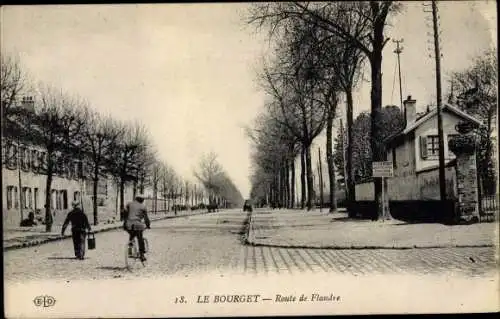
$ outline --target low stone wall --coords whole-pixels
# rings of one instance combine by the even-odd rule
[[[388,178],[387,181],[388,188],[387,192],[389,200],[401,201],[406,200],[438,200],[440,195],[439,182],[439,174],[437,169],[426,171],[413,175],[398,177]],[[374,186],[373,182],[370,182],[356,185],[356,201],[369,201],[374,200]],[[447,198],[452,199],[457,198],[456,191],[456,172],[454,167],[446,167],[446,186]]]
[[[391,215],[393,218],[411,223],[437,223],[452,224],[456,219],[457,214],[456,203],[454,200],[447,200],[443,202],[439,200],[391,200],[389,203]],[[359,201],[349,204],[348,210],[353,212],[352,216],[357,218],[377,220],[377,208],[375,203],[372,199],[371,201]]]

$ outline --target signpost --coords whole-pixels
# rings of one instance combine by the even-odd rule
[[[383,178],[388,177],[393,177],[393,163],[389,161],[384,161],[382,162],[373,162],[372,165],[372,173],[373,177],[379,177]]]
[[[384,201],[385,195],[384,196],[385,190],[385,178],[389,177],[393,177],[393,163],[389,161],[384,161],[380,162],[373,162],[372,165],[372,176],[375,177],[382,178],[382,200],[383,216],[384,220],[387,216],[387,214],[388,206],[386,209],[385,204],[385,199]]]

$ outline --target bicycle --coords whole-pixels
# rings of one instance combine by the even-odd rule
[[[127,238],[127,242],[125,246],[125,260],[126,268],[130,270],[137,267],[139,261],[142,266],[142,267],[146,267],[147,263],[147,261],[141,261],[139,249],[139,244],[138,239],[137,237],[130,241]],[[149,252],[149,244],[147,238],[143,237],[145,249],[145,254]],[[132,245],[129,244],[131,243]]]

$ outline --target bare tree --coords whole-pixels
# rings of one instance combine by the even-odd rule
[[[150,183],[153,188],[153,198],[152,209],[155,214],[157,213],[158,209],[157,203],[158,201],[158,195],[160,187],[160,185],[162,177],[161,173],[162,169],[162,163],[158,161],[156,161],[151,165],[150,172]]]
[[[83,130],[87,121],[86,116],[86,103],[78,98],[69,96],[61,91],[49,86],[39,87],[37,108],[36,112],[31,119],[32,125],[30,135],[35,143],[44,147],[46,151],[44,158],[41,159],[43,163],[42,169],[46,175],[45,200],[46,228],[47,233],[51,231],[51,189],[54,174],[62,174],[64,170],[64,165],[72,162],[64,160],[64,155],[69,154],[76,153],[79,148]]]
[[[98,202],[97,198],[99,181],[102,177],[106,178],[106,174],[113,169],[107,166],[112,165],[113,149],[117,146],[118,140],[123,131],[123,127],[120,127],[110,116],[104,117],[95,112],[89,112],[88,120],[83,131],[82,152],[90,158],[89,164],[92,172],[91,177],[93,184],[92,196],[93,212],[93,221],[94,225],[98,225]]]
[[[217,176],[223,172],[223,168],[217,160],[217,156],[214,152],[210,152],[202,157],[199,163],[198,171],[194,172],[195,177],[202,183],[207,190],[209,194],[209,204],[213,204],[216,200],[216,196],[218,192],[218,186],[216,182]]]
[[[266,80],[264,88],[276,101],[270,104],[269,112],[275,119],[290,130],[303,146],[304,161],[306,169],[307,187],[307,206],[308,210],[312,209],[312,200],[314,196],[311,155],[310,148],[313,141],[321,132],[325,125],[328,114],[327,108],[321,98],[321,79],[317,73],[318,57],[311,54],[311,48],[314,44],[314,31],[301,22],[288,26],[277,51],[273,69],[265,68],[263,76]]]
[[[8,54],[2,54],[0,57],[1,61],[0,70],[0,80],[2,115],[2,119],[7,114],[11,107],[20,102],[20,98],[27,90],[29,85],[27,75],[21,66],[18,58]]]
[[[266,204],[270,204],[274,207],[293,207],[295,200],[295,167],[294,163],[296,157],[300,151],[300,144],[298,140],[288,129],[266,113],[264,113],[256,118],[254,128],[247,130],[247,135],[251,139],[253,147],[252,159],[254,166],[253,178],[259,178],[259,183],[265,182],[264,186],[256,187],[260,192],[264,192]]]
[[[145,127],[139,123],[135,123],[131,125],[124,124],[123,133],[120,137],[114,150],[113,158],[114,165],[113,174],[119,178],[120,200],[120,211],[123,212],[124,206],[124,191],[126,184],[133,182],[135,187],[137,184],[139,172],[143,164],[141,162],[143,154],[141,154],[147,147],[148,142],[147,137],[147,132]],[[121,213],[121,220],[123,219],[123,215]]]
[[[167,205],[166,210],[170,210],[172,206],[172,202],[174,193],[174,185],[176,176],[175,172],[172,168],[165,164],[162,164],[161,167],[160,173],[161,179],[162,193],[163,197],[167,199],[168,204]]]
[[[224,207],[230,202],[239,205],[243,203],[243,199],[240,193],[217,159],[217,155],[213,152],[204,155],[200,160],[198,169],[194,173],[195,177],[201,182],[208,193],[209,199],[209,210],[213,210],[222,205]],[[188,184],[186,183],[186,191],[188,188]]]
[[[253,23],[259,26],[269,26],[270,37],[279,34],[280,29],[287,28],[291,22],[299,20],[312,25],[316,25],[333,36],[337,37],[361,50],[368,60],[371,68],[371,125],[372,137],[371,144],[373,161],[381,161],[386,159],[383,150],[383,142],[380,137],[381,126],[380,121],[380,114],[382,107],[382,51],[389,39],[383,34],[390,14],[398,12],[402,6],[392,1],[360,1],[358,2],[305,2],[261,3],[254,5],[249,14],[249,23]],[[381,179],[376,179],[375,186],[375,198],[377,203],[379,218],[383,213],[381,200],[382,186]],[[348,24],[355,27],[351,29],[345,29],[344,20],[339,18],[347,15],[353,23]]]

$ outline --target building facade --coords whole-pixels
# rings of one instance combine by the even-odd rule
[[[440,199],[439,176],[439,150],[437,120],[437,109],[428,110],[422,114],[416,113],[416,100],[409,97],[404,103],[406,112],[406,126],[401,132],[387,140],[387,160],[393,163],[393,177],[387,179],[387,195],[390,200],[436,200]],[[477,125],[481,125],[480,121],[452,105],[445,103],[442,109],[442,115],[445,163],[446,187],[447,198],[457,198],[457,189],[455,155],[449,150],[448,141],[458,134],[456,127],[461,122],[471,122]],[[374,194],[373,183],[356,184],[356,200],[374,200]]]

